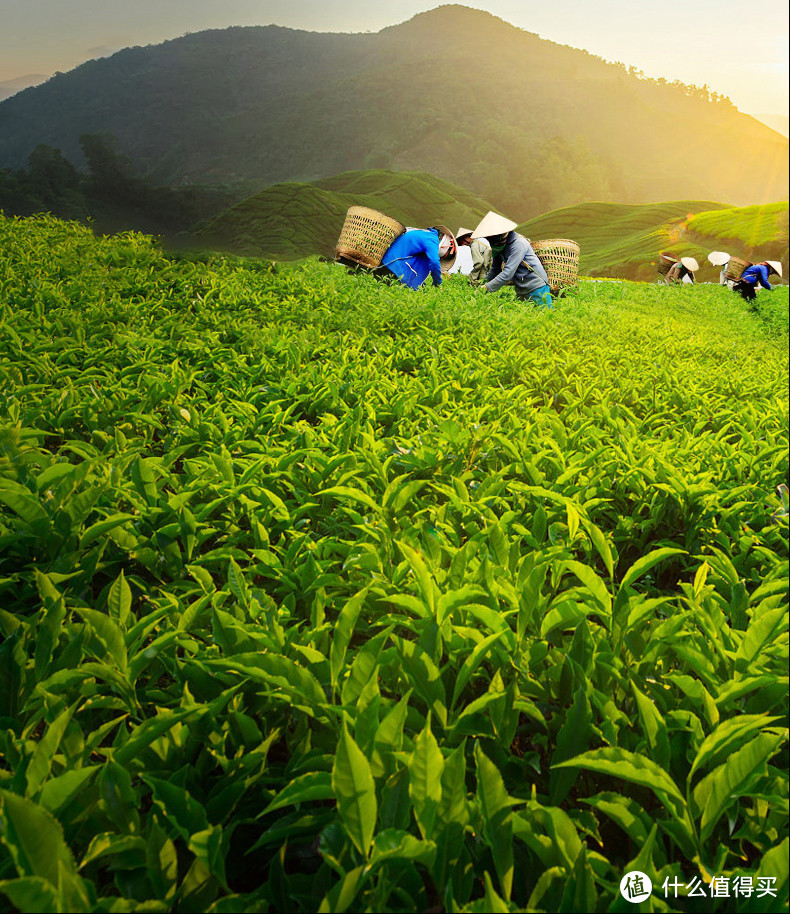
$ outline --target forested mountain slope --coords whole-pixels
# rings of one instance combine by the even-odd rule
[[[108,131],[118,135],[119,150],[156,181],[173,183],[251,179],[268,183],[313,180],[348,170],[380,168],[427,171],[472,189],[495,205],[528,218],[558,207],[594,200],[645,203],[675,198],[727,200],[735,204],[769,202],[787,197],[788,140],[704,89],[645,79],[582,51],[541,39],[486,13],[459,6],[444,6],[374,34],[311,33],[273,26],[201,32],[155,46],[130,48],[59,75],[0,104],[0,166],[19,167],[38,143],[48,143],[78,162],[80,134]]]

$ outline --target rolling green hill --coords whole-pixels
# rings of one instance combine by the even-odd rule
[[[345,173],[311,183],[289,183],[271,186],[196,227],[189,240],[199,246],[243,255],[292,260],[314,254],[331,256],[348,206],[368,205],[413,226],[440,222],[455,228],[461,223],[472,226],[491,205],[463,188],[427,174],[372,170]],[[768,258],[788,261],[788,203],[736,208],[710,201],[688,200],[638,206],[608,203],[589,203],[562,208],[521,224],[518,230],[534,240],[556,237],[574,238],[581,246],[581,274],[652,281],[655,277],[658,252],[665,249],[679,256],[692,255],[702,264],[697,279],[714,281],[719,271],[708,264],[706,257],[712,249],[724,249],[737,256],[755,260]]]
[[[262,186],[287,181],[312,181],[344,171],[376,168],[428,172],[474,190],[498,208],[530,218],[557,208],[593,200],[645,203],[675,198],[725,200],[738,205],[769,202],[787,197],[788,141],[707,89],[638,76],[637,72],[517,28],[486,12],[448,4],[375,34],[312,33],[273,26],[205,31],[149,47],[128,48],[110,57],[89,62],[0,103],[0,167],[20,168],[37,144],[49,144],[80,165],[79,135],[112,132],[138,172],[161,184],[255,180]],[[458,73],[474,75],[473,94],[454,81]]]
[[[195,228],[185,240],[200,247],[271,259],[296,259],[318,254],[331,257],[347,210],[353,204],[373,207],[409,225],[421,226],[439,222],[456,229],[459,224],[473,226],[492,205],[470,191],[428,174],[373,170],[347,172],[311,183],[288,183],[275,185],[239,203]],[[696,277],[702,281],[716,281],[719,271],[708,264],[706,255],[716,248],[753,260],[771,258],[788,262],[788,203],[736,208],[712,201],[683,200],[639,206],[609,203],[589,203],[558,209],[519,225],[519,231],[533,240],[561,237],[577,240],[581,248],[581,274],[651,281],[655,278],[659,251],[694,256],[702,266]]]
[[[778,259],[787,265],[789,232],[788,201],[761,206],[757,205],[740,208],[729,208],[713,212],[700,213],[690,219],[685,227],[687,237],[701,244],[715,244],[719,248],[750,259]]]
[[[694,256],[701,265],[698,280],[716,280],[719,271],[706,262],[710,250],[723,249],[734,255],[754,259],[776,258],[787,262],[788,240],[788,203],[738,208],[727,207],[723,204],[703,201],[678,201],[646,206],[594,203],[560,209],[519,225],[519,231],[534,240],[556,237],[568,237],[577,241],[581,248],[581,273],[592,276],[608,276],[651,281],[655,276],[659,250],[666,250],[676,254]]]
[[[332,256],[348,207],[352,205],[370,206],[409,225],[422,226],[440,222],[455,231],[460,224],[475,225],[490,207],[486,201],[462,188],[428,174],[367,171],[344,173],[312,184],[298,183],[277,184],[239,203],[214,218],[203,223],[192,233],[191,238],[198,245],[249,256],[262,256],[280,259],[293,259],[316,254]]]

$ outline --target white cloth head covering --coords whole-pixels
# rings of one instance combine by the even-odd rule
[[[718,251],[713,251],[708,256],[708,261],[715,266],[722,266],[728,263],[730,259],[730,255],[726,252]]]
[[[682,257],[680,260],[681,264],[688,270],[692,272],[699,270],[699,264],[694,258],[690,257]]]
[[[782,266],[781,262],[775,261],[766,261],[767,264],[773,268],[780,278],[783,278]]]
[[[518,224],[496,213],[489,211],[485,217],[480,222],[472,234],[472,239],[487,237],[493,237],[504,234],[517,228]]]

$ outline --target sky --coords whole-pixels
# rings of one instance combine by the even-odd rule
[[[639,68],[648,76],[702,85],[727,96],[745,113],[788,115],[788,5],[784,0],[686,0],[682,4],[641,0],[472,0],[465,5],[485,10],[546,39],[584,49],[603,58]],[[107,55],[123,47],[156,43],[191,32],[234,25],[279,25],[315,31],[377,31],[441,4],[438,0],[247,0],[7,0],[0,0],[0,82],[27,75],[66,71],[88,59]]]

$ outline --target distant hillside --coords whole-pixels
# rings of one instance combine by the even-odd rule
[[[50,144],[79,166],[79,135],[109,131],[119,138],[119,151],[154,182],[311,181],[348,170],[381,169],[428,172],[470,189],[519,220],[588,200],[640,203],[676,198],[727,200],[737,205],[773,201],[788,196],[788,140],[704,89],[645,79],[584,52],[547,41],[484,12],[460,6],[443,6],[375,34],[310,33],[273,26],[200,32],[155,46],[131,48],[88,63],[0,103],[0,166],[21,167],[36,144]]]
[[[654,205],[636,206],[594,203],[560,209],[520,225],[519,231],[534,240],[556,237],[572,238],[581,245],[580,273],[592,276],[607,276],[649,281],[655,278],[659,252],[665,250],[680,256],[694,256],[702,266],[696,277],[702,281],[716,281],[719,272],[707,262],[707,254],[716,249],[749,259],[781,259],[787,266],[788,248],[788,203],[740,208],[727,207],[723,204],[703,201],[678,201]]]
[[[723,209],[716,212],[703,212],[689,220],[685,227],[687,237],[701,244],[713,245],[732,254],[758,260],[771,259],[781,260],[787,267],[789,230],[788,203],[784,202],[770,205]]]
[[[370,206],[408,225],[424,226],[438,222],[456,230],[460,224],[474,226],[490,207],[487,202],[463,189],[433,176],[420,173],[395,173],[387,171],[347,172],[315,183],[285,183],[275,185],[239,203],[198,227],[191,235],[191,240],[199,245],[243,255],[290,259],[317,254],[332,256],[348,207],[352,205]]]

